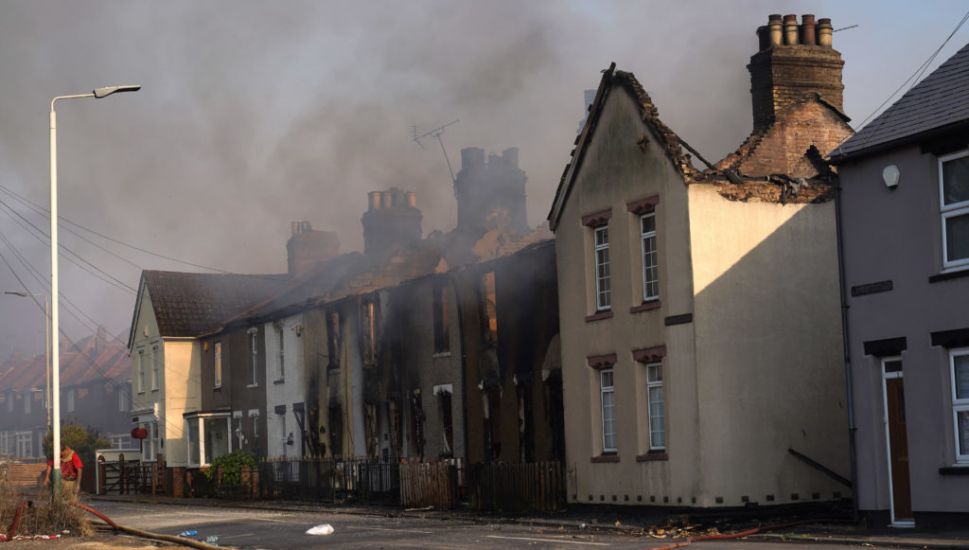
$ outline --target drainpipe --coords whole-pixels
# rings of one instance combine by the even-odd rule
[[[849,452],[852,487],[853,520],[856,524],[859,520],[858,487],[858,472],[856,444],[856,435],[857,429],[855,417],[853,389],[853,382],[849,335],[847,294],[844,267],[842,200],[841,195],[842,191],[841,182],[839,176],[835,189],[836,228],[838,264],[843,346],[845,383],[847,397],[846,404],[848,411],[849,435]]]

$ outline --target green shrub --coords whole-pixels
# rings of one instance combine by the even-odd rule
[[[214,459],[211,463],[209,469],[205,471],[205,475],[209,481],[213,481],[216,472],[221,472],[221,484],[227,486],[240,485],[242,482],[242,473],[243,467],[248,467],[253,470],[256,466],[256,460],[248,451],[238,450]]]

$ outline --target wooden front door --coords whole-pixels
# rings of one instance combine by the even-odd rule
[[[893,520],[909,520],[913,517],[912,512],[909,473],[909,466],[903,381],[902,377],[885,379],[886,401],[889,443],[889,459],[891,468],[892,493],[894,516]]]

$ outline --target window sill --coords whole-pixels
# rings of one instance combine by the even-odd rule
[[[285,383],[284,379],[276,379],[278,380],[274,380],[273,383],[275,385],[280,385]]]
[[[250,388],[258,388],[259,386],[259,384],[249,384],[245,387]]]
[[[669,459],[667,452],[664,450],[657,450],[655,451],[651,451],[645,454],[639,455],[635,458],[637,462],[664,461],[668,461]]]
[[[613,314],[612,310],[603,310],[587,316],[585,318],[586,323],[607,319],[613,318]]]
[[[213,389],[214,392],[221,392],[222,388],[222,386],[220,385],[216,386],[214,386]]]
[[[444,351],[440,352],[436,352],[432,354],[432,358],[436,359],[441,358],[447,358],[451,357],[451,352],[449,351]]]
[[[630,313],[636,313],[658,309],[662,306],[660,300],[656,299],[654,300],[647,301],[639,305],[630,308]]]
[[[591,457],[591,463],[616,463],[620,462],[620,458],[617,453],[613,452],[608,452],[600,455]]]
[[[960,278],[969,277],[969,266],[962,266],[958,267],[954,267],[944,270],[941,272],[928,278],[928,283],[933,283]]]
[[[943,467],[939,468],[939,474],[946,476],[969,476],[969,464],[960,464],[947,467]]]
[[[155,388],[150,391],[152,392],[158,392],[159,390],[159,388]]]

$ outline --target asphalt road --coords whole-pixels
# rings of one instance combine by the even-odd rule
[[[219,537],[219,544],[248,549],[339,548],[354,549],[415,548],[426,550],[461,549],[495,549],[506,550],[515,548],[589,550],[609,548],[617,550],[654,548],[669,543],[661,540],[608,533],[571,533],[554,529],[504,524],[480,524],[454,520],[379,517],[334,513],[233,509],[162,504],[150,505],[99,501],[93,505],[119,524],[153,532],[176,535],[185,530],[196,529],[201,539],[214,535]],[[738,541],[726,542],[696,543],[697,548],[768,550],[774,548],[786,550],[855,549],[859,547]],[[335,531],[329,536],[308,536],[304,531],[323,522],[332,525]]]

